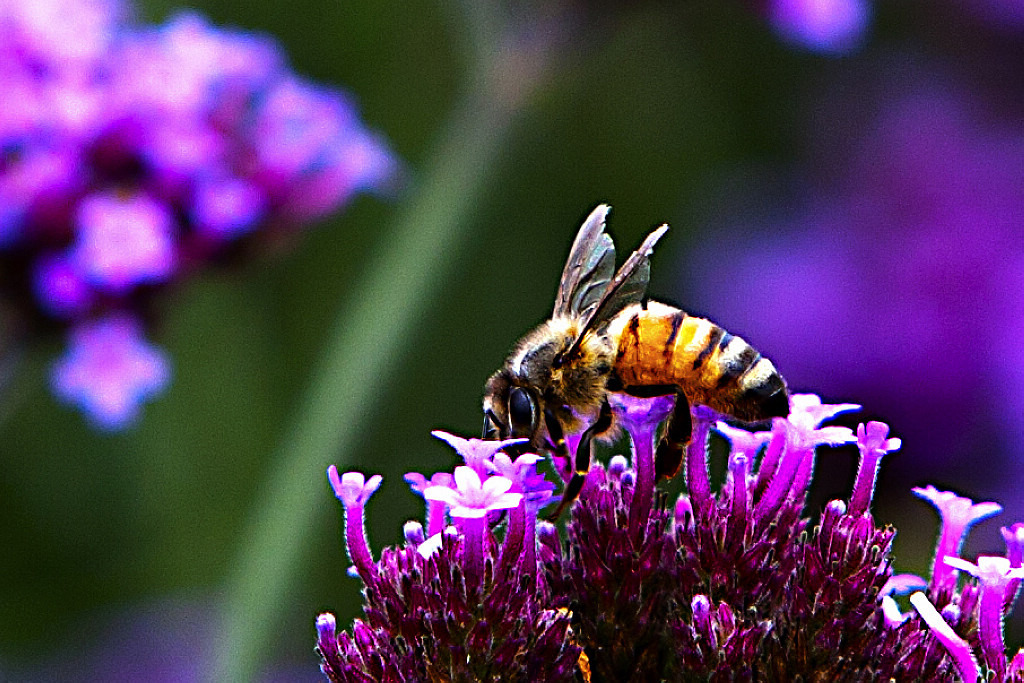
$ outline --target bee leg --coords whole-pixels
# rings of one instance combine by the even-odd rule
[[[681,391],[677,391],[675,404],[655,453],[655,467],[656,477],[672,478],[679,471],[686,447],[691,438],[692,430],[692,422],[690,404],[686,397]]]
[[[563,490],[562,499],[554,513],[549,517],[549,521],[556,521],[568,506],[577,499],[585,483],[590,466],[592,443],[594,437],[607,431],[612,426],[612,410],[606,399],[602,404],[598,418],[582,434],[575,456],[574,471],[571,478]]]
[[[545,425],[547,430],[552,457],[560,474],[563,478],[567,478],[571,472],[570,460],[564,437],[564,432],[559,420],[551,410],[546,408],[544,412]]]

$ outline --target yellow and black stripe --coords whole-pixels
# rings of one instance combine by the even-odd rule
[[[770,361],[762,356],[745,341],[706,319],[690,316],[682,310],[656,302],[628,306],[609,324],[608,333],[617,346],[614,368],[615,375],[623,387],[674,385],[685,395],[691,404],[701,404],[744,421],[757,421],[789,414],[788,394],[784,380]]]

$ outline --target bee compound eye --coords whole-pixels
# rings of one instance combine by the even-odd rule
[[[528,391],[521,388],[516,387],[511,390],[508,401],[510,422],[516,436],[531,433],[536,419],[536,410],[534,400]]]

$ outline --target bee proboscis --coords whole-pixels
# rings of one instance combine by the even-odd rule
[[[691,404],[705,405],[743,422],[753,422],[790,414],[787,385],[772,363],[743,340],[714,323],[665,304],[645,299],[652,249],[669,227],[665,224],[653,231],[616,272],[614,245],[604,228],[609,206],[601,204],[585,220],[573,244],[559,284],[552,317],[522,338],[503,366],[487,382],[483,401],[485,438],[527,437],[533,449],[564,449],[564,434],[582,432],[573,464],[574,471],[555,517],[578,496],[590,465],[592,439],[613,433],[614,415],[607,398],[611,391],[638,396],[676,395],[676,403],[656,452],[655,469],[659,477],[672,477],[678,470],[691,433]]]

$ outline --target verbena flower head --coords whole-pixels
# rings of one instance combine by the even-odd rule
[[[355,193],[383,188],[394,174],[395,162],[383,141],[364,127],[348,95],[308,82],[291,72],[278,45],[270,37],[213,26],[196,13],[180,14],[159,27],[129,23],[130,6],[115,0],[11,0],[0,5],[0,79],[5,103],[0,113],[0,297],[9,298],[31,330],[69,332],[72,345],[54,373],[54,392],[80,406],[94,423],[113,429],[130,424],[142,404],[168,385],[169,364],[140,386],[141,369],[64,379],[69,367],[83,369],[81,345],[112,318],[139,338],[139,345],[110,346],[103,362],[112,367],[136,366],[156,294],[198,270],[243,250],[244,243],[295,229],[344,205]],[[128,355],[113,358],[118,347]]]
[[[682,464],[690,492],[674,502],[644,484],[639,472],[654,446],[658,427],[671,410],[671,400],[616,397],[616,410],[633,444],[632,463],[617,454],[582,493],[561,530],[530,512],[527,489],[547,490],[534,453],[513,458],[495,449],[483,459],[487,475],[463,464],[431,486],[421,474],[413,484],[424,497],[444,505],[452,525],[425,542],[417,524],[404,546],[385,548],[380,559],[358,571],[365,585],[364,617],[340,633],[331,614],[320,615],[317,625],[321,669],[331,681],[435,680],[569,681],[662,680],[953,680],[991,671],[995,677],[1024,675],[1024,655],[1008,660],[1003,652],[1002,617],[1011,609],[1024,573],[1019,526],[1006,528],[1007,558],[979,557],[975,562],[943,556],[943,568],[965,572],[967,583],[937,588],[921,577],[893,573],[890,554],[894,529],[877,527],[870,512],[875,472],[882,457],[900,447],[884,423],[870,422],[852,430],[821,424],[853,404],[823,404],[815,395],[794,395],[790,419],[776,419],[770,432],[751,433],[723,423],[706,409],[694,409],[694,436]],[[849,501],[833,500],[821,512],[804,509],[818,451],[838,443],[857,443],[862,466]],[[726,480],[716,489],[708,479],[709,434],[714,425],[730,442]],[[484,446],[469,440],[449,438],[463,458]],[[909,594],[912,609],[904,613],[896,597]],[[991,514],[991,505],[954,505]],[[365,538],[348,538],[350,547],[365,546]],[[530,486],[524,487],[519,473],[529,471]],[[347,515],[363,509],[348,501]],[[957,518],[981,519],[967,512]]]

